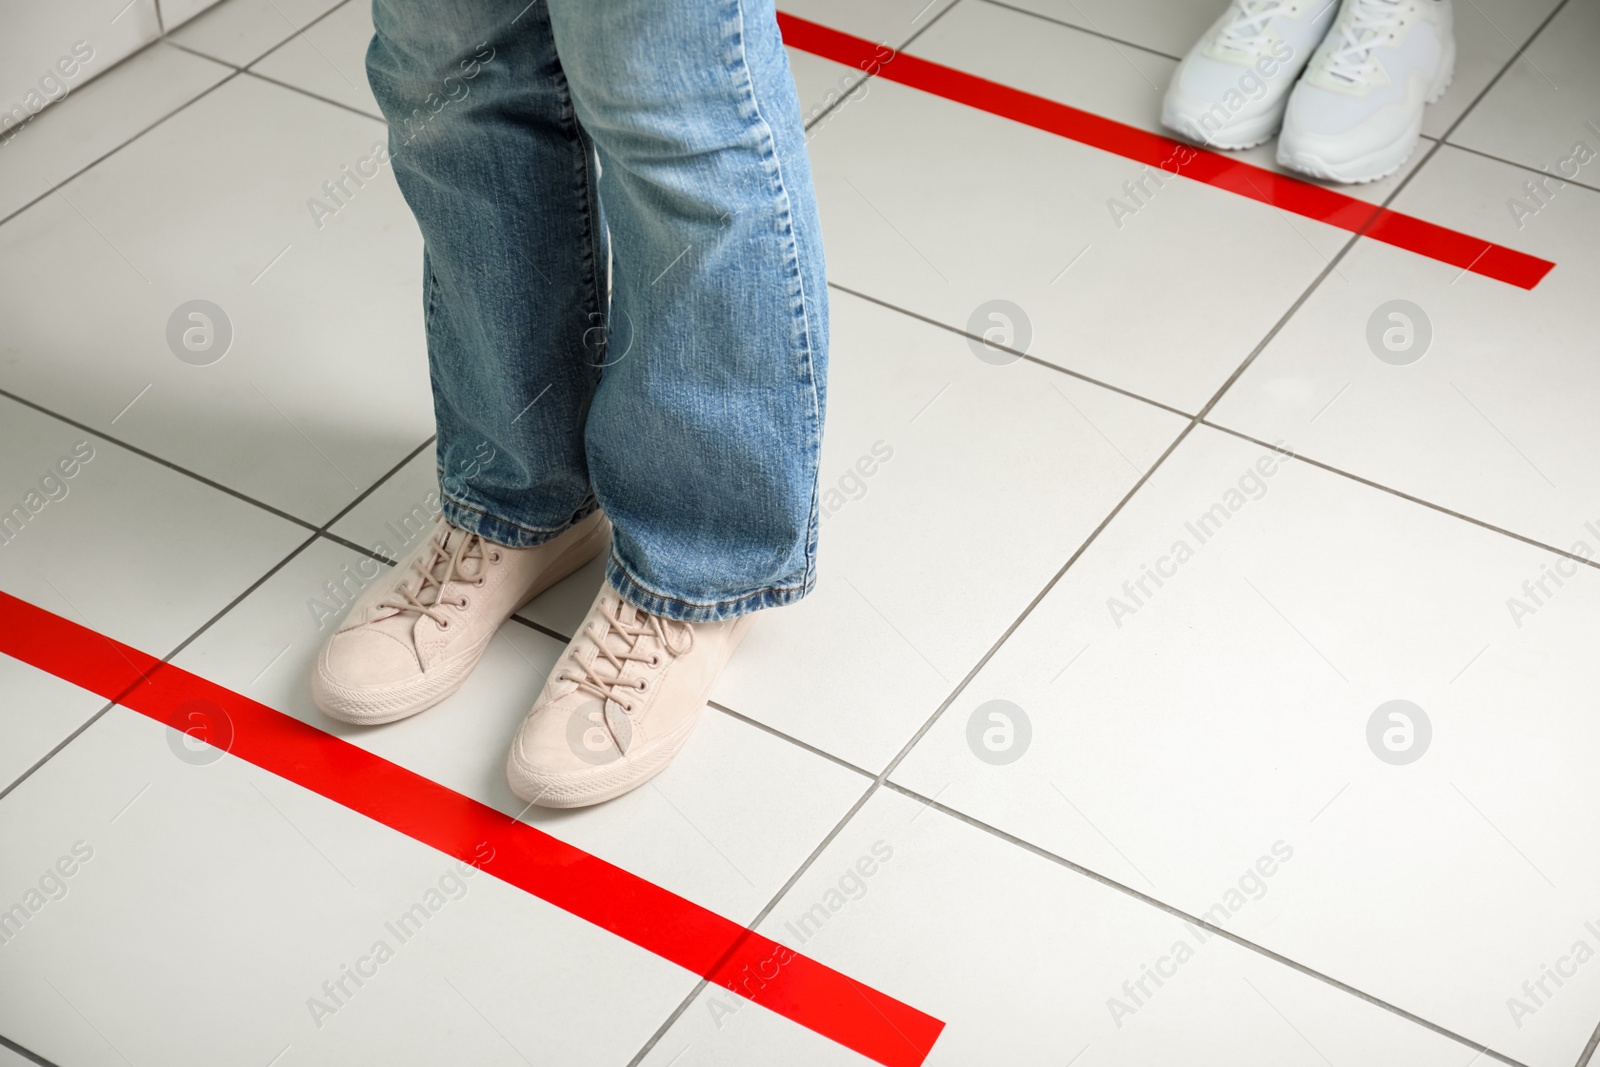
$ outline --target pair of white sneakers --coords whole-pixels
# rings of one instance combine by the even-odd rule
[[[506,773],[513,792],[531,804],[565,809],[599,803],[635,789],[663,770],[687,741],[715,681],[743,635],[752,616],[700,624],[677,622],[638,609],[604,583],[580,628],[559,659],[510,746]],[[392,722],[427,710],[458,690],[482,658],[498,627],[523,605],[609,548],[612,525],[598,510],[544,545],[520,549],[497,546],[439,519],[427,539],[385,579],[366,588],[319,653],[312,675],[312,696],[323,713],[359,726]]]
[[[1455,53],[1452,0],[1231,0],[1227,9],[1180,62],[1163,101],[1162,124],[1186,137],[1213,148],[1242,149],[1259,145],[1278,132],[1277,160],[1281,165],[1323,180],[1351,183],[1376,181],[1399,170],[1419,140],[1424,107],[1441,97],[1453,76]]]

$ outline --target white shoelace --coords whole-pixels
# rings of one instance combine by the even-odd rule
[[[1326,66],[1326,73],[1352,85],[1367,85],[1377,68],[1371,54],[1403,20],[1407,6],[1403,0],[1354,0],[1348,20],[1341,21],[1337,27],[1341,37],[1340,44],[1330,52]]]
[[[1290,6],[1289,0],[1239,0],[1237,16],[1222,28],[1218,41],[1225,47],[1255,54],[1266,52],[1272,40],[1265,31],[1270,20]]]
[[[621,603],[601,606],[601,619],[591,626],[588,635],[598,648],[599,654],[580,670],[566,670],[560,680],[576,682],[579,689],[594,693],[603,701],[613,701],[625,712],[632,712],[634,705],[621,694],[625,692],[644,692],[649,684],[642,678],[625,686],[619,683],[629,661],[643,662],[654,668],[659,665],[659,653],[644,654],[639,647],[641,638],[652,635],[661,648],[677,659],[692,649],[694,642],[694,627],[682,623],[674,624],[664,618],[636,609],[633,623],[624,620]],[[610,665],[609,677],[597,669],[603,661]]]
[[[489,549],[478,536],[452,527],[448,527],[431,535],[428,550],[414,559],[413,568],[377,606],[392,609],[400,613],[425,615],[431,618],[443,629],[449,629],[449,618],[438,611],[444,586],[452,581],[465,580],[481,584],[488,565],[498,557],[498,551]],[[454,602],[456,606],[467,607],[467,599],[463,597]],[[413,589],[412,579],[418,576],[420,580]],[[470,570],[464,565],[470,562],[476,564]]]

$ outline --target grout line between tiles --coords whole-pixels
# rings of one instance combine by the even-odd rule
[[[828,287],[880,306],[916,320],[989,347],[1001,350],[1024,360],[1160,409],[1187,419],[1196,419],[1195,414],[1113,384],[1045,360],[1041,358],[968,332],[957,327],[836,282],[828,281]]]
[[[747,925],[752,930],[773,910],[785,894],[804,874],[879,787],[884,785],[892,772],[953,703],[1011,635],[1053,588],[1146,482],[1219,401],[1227,390],[1333,270],[1371,224],[1371,217],[1367,224],[1350,236],[1324,269],[1305,289],[1197,415],[1189,416],[1190,421],[1095,529],[1088,536],[1057,573],[1024,609],[1017,618],[969,671],[945,700],[876,778],[863,795],[825,837],[756,917]],[[685,999],[666,1018],[629,1063],[628,1067],[636,1067],[661,1039],[708,983],[703,977],[696,984]],[[1385,207],[1426,164],[1444,143],[1442,139],[1432,145],[1424,159],[1414,167],[1381,204]],[[1373,998],[1373,1003],[1446,1034],[1452,1033]],[[1336,988],[1361,995],[1358,991],[1306,969],[1306,973],[1323,978]],[[1240,940],[1240,944],[1274,958],[1283,959],[1260,947]],[[1516,1063],[1496,1054],[1491,1054],[1509,1063]],[[1467,111],[1482,97],[1481,92]],[[1456,127],[1453,123],[1445,137]]]
[[[252,69],[248,69],[241,72],[247,76],[303,95],[368,119],[388,125],[381,115],[375,115],[300,87],[257,72]]]
[[[54,183],[51,189],[0,218],[0,227],[47,197],[58,188],[69,183],[166,121],[242,73],[250,73],[254,76],[294,90],[312,98],[370,118],[374,116],[307,91],[246,70],[278,48],[352,0],[344,0],[251,61],[244,68],[173,40],[166,31],[120,60],[100,76],[105,77],[130,60],[150,49],[164,45],[230,69],[231,73],[147,125],[98,157]]]
[[[1593,185],[1534,167],[1530,165],[1507,159],[1455,142],[1446,142],[1448,147],[1520,169],[1534,175],[1553,179],[1557,182],[1594,192],[1600,193],[1600,185]]]
[[[1167,455],[1170,455],[1173,449],[1175,449],[1177,446],[1188,434],[1193,429],[1193,425],[1204,422],[1208,426],[1240,437],[1246,437],[1246,435],[1236,434],[1235,432],[1205,421],[1205,417],[1211,409],[1221,397],[1223,391],[1225,391],[1237,378],[1243,372],[1243,370],[1246,368],[1242,365],[1228,381],[1224,384],[1223,389],[1212,398],[1212,400],[1201,412],[1198,416],[1179,411],[1139,396],[1136,394],[1098,382],[1085,376],[1068,371],[1065,368],[1060,368],[1052,364],[1045,364],[1043,361],[1037,361],[1040,362],[1042,365],[1052,367],[1052,369],[1060,371],[1061,373],[1067,374],[1074,377],[1082,378],[1083,380],[1092,382],[1122,394],[1145,402],[1155,404],[1157,406],[1177,414],[1182,415],[1183,417],[1190,419],[1190,424],[1182,431],[1178,435],[1161,457],[1155,463],[1151,465],[1151,467],[1129,493],[1128,496],[1125,496],[1115,509],[1113,509],[1112,513],[1106,517],[1106,519],[1101,523],[1100,527],[1099,526],[1093,534],[1090,535],[1089,539],[1087,539],[1082,546],[1078,549],[1078,551],[1074,553],[1073,558],[1062,568],[1062,572],[1058,573],[1055,579],[1047,586],[1046,589],[1040,594],[1040,597],[1035,599],[1034,604],[1038,602],[1038,599],[1042,598],[1046,593],[1048,593],[1049,589],[1054,586],[1055,583],[1065,571],[1067,566],[1070,566],[1071,564],[1088,546],[1098,534],[1143,484],[1145,480],[1147,480],[1151,474],[1165,459]],[[887,777],[910,750],[911,745],[914,745],[933,723],[934,720],[931,719],[924,725],[923,730],[919,731],[918,734],[912,739],[912,743],[905,748],[899,756],[898,755],[885,770],[881,774],[877,775],[863,796],[852,806],[851,810],[846,813],[845,817],[840,822],[818,845],[811,855],[779,891],[757,919],[749,925],[754,926],[772,910],[782,897],[805,872],[811,866],[811,864],[814,862],[814,861],[827,846],[839,833],[854,815],[855,812],[858,811],[860,808],[876,789],[879,785],[887,785],[893,790],[901,792],[909,796],[916,796],[913,794],[896,785],[888,782]],[[297,548],[292,553],[261,577],[259,580],[204,625],[180,645],[176,648],[167,657],[169,659],[176,655],[185,647],[195,640],[260,585],[276,573],[296,556],[319,537],[324,537],[352,548],[359,549],[360,551],[366,551],[335,535],[329,534],[327,531],[332,524],[340,518],[352,508],[355,507],[357,503],[359,503],[360,499],[363,499],[385,481],[395,472],[391,470],[390,475],[386,475],[382,478],[337,516],[317,531],[315,534],[303,544]],[[1225,931],[1212,927],[1219,932],[1246,947],[1274,959],[1278,959],[1280,962],[1284,962],[1296,968],[1297,968],[1314,977],[1320,978],[1336,987],[1353,993],[1353,994],[1373,1001],[1373,1002],[1388,1009],[1452,1037],[1456,1036],[1447,1031],[1426,1022],[1426,1021],[1410,1015],[1396,1008],[1384,1004],[1369,997],[1362,993],[1360,991],[1344,985],[1329,978],[1317,974],[1316,972],[1310,971],[1309,969],[1303,968],[1296,964],[1292,960],[1288,960],[1258,946],[1234,937]],[[1397,496],[1432,507],[1445,513],[1457,516],[1484,527],[1502,533],[1508,533],[1508,535],[1531,544],[1539,545],[1536,542],[1516,534],[1510,534],[1509,532],[1480,521],[1459,514],[1393,490],[1389,490],[1386,487],[1373,483],[1338,470],[1316,462],[1316,461],[1307,461],[1335,473],[1345,474],[1345,476],[1353,478],[1355,480],[1379,489],[1394,493]],[[140,136],[149,131],[150,129],[153,129],[155,125],[159,125],[162,121],[165,121],[166,118],[170,118],[173,114],[176,114],[177,111],[181,111],[183,108],[187,107],[190,104],[206,95],[228,81],[232,79],[232,74],[228,75],[228,77],[224,78],[220,82],[199,94],[192,99],[161,118],[98,159],[76,172],[64,181],[70,181],[73,178],[79,175],[85,171],[102,161],[108,156],[135,140]],[[154,460],[172,469],[187,474],[242,499],[277,513],[276,511],[265,505],[260,504],[261,503],[250,499],[244,495],[234,491],[227,489],[226,487],[217,484],[187,471],[176,465],[116,440],[112,438],[104,438],[141,455]],[[688,998],[680,1005],[679,1009],[662,1026],[654,1036],[631,1062],[638,1063],[646,1053],[652,1048],[654,1045],[698,993],[700,988],[703,988],[705,982],[702,980]],[[1516,58],[1514,55],[1511,60],[1508,61],[1506,67],[1502,68],[1502,70],[1496,76],[1468,108],[1452,125],[1445,135],[1446,140],[1465,117],[1467,116],[1488,91],[1494,86],[1505,72],[1506,69],[1509,69],[1509,66],[1514,63]],[[994,653],[998,649],[999,643],[996,644],[995,648],[990,650],[990,653],[984,657],[984,660],[973,671],[968,677],[962,681],[956,692],[951,694],[951,696],[934,716],[935,720],[959,694],[959,692],[964,689],[978,670],[981,669],[982,666]],[[80,426],[80,428],[84,428],[87,432],[95,433],[96,436],[105,437],[97,431],[89,430],[70,419],[65,418],[40,406],[0,390],[0,393],[18,401],[18,402],[26,404],[28,406],[76,426]],[[276,82],[275,80],[260,75],[253,75],[269,82],[281,85],[287,88],[291,88],[313,98],[353,111],[354,113],[363,115],[364,117],[373,117],[357,110],[348,107],[296,88],[290,85],[284,85],[284,83]],[[1020,846],[1031,851],[1036,851],[1041,855],[1051,855],[1018,839],[1013,839],[997,830],[985,827],[991,832],[1006,838],[1007,839]],[[1126,887],[1122,887],[1128,893],[1146,900],[1154,905],[1173,913],[1174,914],[1183,914],[1176,911],[1176,909],[1173,909],[1151,898],[1144,898],[1143,894],[1131,889],[1126,889]],[[746,720],[775,734],[776,736],[780,736],[785,738],[796,744],[800,744],[802,746],[827,757],[827,753],[823,753],[791,738],[790,738],[778,731],[772,731],[770,728],[764,727],[762,724],[754,723],[753,720]],[[1597,1039],[1600,1039],[1600,1029],[1596,1032],[1596,1038],[1591,1039],[1589,1047],[1585,1050],[1584,1054],[1579,1061],[1579,1067],[1582,1067],[1582,1065],[1588,1062],[1588,1058],[1591,1056]],[[934,20],[930,21],[929,26],[918,31],[918,34],[915,34],[904,43],[908,46],[917,36],[931,26],[937,20],[954,8],[957,5],[953,4],[946,8],[942,12],[940,12],[938,15],[935,16]],[[922,317],[898,308],[893,309],[922,320],[952,331],[951,332],[961,333],[962,331],[956,330],[941,323],[925,319]],[[1002,636],[1001,643],[1022,623],[1028,612],[1034,605],[1030,604],[1028,611],[1023,612],[1023,616],[1018,618],[1018,620],[1014,623],[1011,628],[1007,631],[1005,636]],[[1561,10],[1561,8],[1564,6],[1565,0],[1562,0],[1562,2],[1551,13],[1535,32],[1536,37],[1538,32],[1540,32],[1547,25],[1551,18],[1553,18],[1555,14]],[[1095,875],[1085,869],[1081,869],[1070,863],[1070,861],[1051,856],[1051,858],[1073,868],[1090,875],[1091,877],[1099,878],[1097,875]],[[1431,152],[1425,158],[1420,162],[1410,175],[1407,176],[1406,181],[1409,181],[1409,179],[1422,169],[1422,167],[1428,160],[1434,152]],[[833,759],[840,764],[863,774],[870,776],[869,772],[861,771],[860,769],[831,756],[829,758]],[[277,48],[280,47],[289,40],[293,39],[293,35],[285,39],[285,42],[280,42],[279,45],[274,46],[274,49],[269,49],[267,53],[264,53],[258,58],[250,62],[257,62]],[[975,825],[983,826],[976,822],[976,820],[969,820],[958,813],[945,809],[942,805],[935,805],[950,814],[956,815],[956,817],[972,822]],[[0,224],[3,224],[4,221],[7,221],[26,208],[37,202],[37,200],[25,205],[24,208],[18,209],[18,212],[13,212],[10,215],[7,215],[5,219],[0,219]],[[552,636],[557,636],[551,631],[530,623],[526,623],[526,620],[518,620]],[[744,720],[745,717],[731,710],[714,704],[724,712]],[[331,14],[332,11],[337,10],[341,5],[335,5],[334,8],[330,9],[330,11],[324,13],[323,16],[319,16],[319,20],[315,20],[305,28],[315,24],[315,21],[319,21],[322,17],[327,17],[328,14]],[[1517,1061],[1510,1060],[1495,1053],[1486,1053],[1513,1065]],[[3,792],[0,792],[0,797],[5,796],[8,793],[14,788],[16,784],[18,784],[22,779],[18,779],[18,783],[13,783],[9,786]],[[1303,300],[1305,299],[1305,296],[1309,295],[1309,289],[1307,294],[1303,294],[1301,301],[1297,301],[1294,307],[1290,309],[1289,315],[1292,315]],[[293,520],[296,524],[310,528],[309,524],[286,515],[281,516]],[[176,43],[169,40],[165,42],[174,47],[185,51],[194,51],[186,48],[183,48],[183,46],[177,45]],[[1341,257],[1351,244],[1360,236],[1352,237],[1350,243],[1349,242],[1339,254]],[[1010,4],[996,3],[996,0],[985,0],[1000,7],[1010,8]],[[1325,271],[1321,277],[1320,277],[1313,283],[1313,288],[1320,283],[1326,277],[1327,272]],[[867,297],[865,294],[855,294],[861,296],[876,303],[883,304],[884,302],[876,300],[875,298]],[[198,53],[198,51],[193,53],[197,55],[204,56],[204,58],[215,62],[215,57],[205,56],[204,53]],[[1076,26],[1071,26],[1072,29],[1087,33],[1092,32]],[[1481,152],[1478,152],[1479,155],[1485,155],[1487,158],[1500,159]],[[1143,47],[1138,45],[1133,45],[1131,42],[1120,42],[1137,48]],[[851,291],[840,286],[835,286],[835,288],[839,288],[841,291],[851,292]],[[1501,160],[1514,166],[1521,166],[1510,161]],[[1263,346],[1270,341],[1271,335],[1263,342]],[[1281,321],[1278,327],[1274,327],[1273,333],[1275,334],[1278,328],[1281,327]],[[1470,1042],[1465,1042],[1475,1048],[1481,1047],[1473,1045]],[[858,83],[858,86],[852,88],[851,93],[862,83]],[[824,116],[818,116],[817,121],[820,121]],[[1103,34],[1095,34],[1095,36],[1105,37]],[[1108,38],[1105,39],[1115,41],[1115,38]],[[884,304],[886,307],[893,307],[892,305]],[[81,733],[81,729],[72,736],[76,736],[76,733]],[[235,68],[235,73],[239,72],[238,68]],[[1252,353],[1251,357],[1253,360],[1255,353]],[[1549,548],[1540,544],[1539,547]],[[1400,192],[1398,188],[1395,190],[1396,193]],[[1153,53],[1158,55],[1162,55],[1163,53]],[[1461,146],[1452,145],[1452,147],[1461,147]],[[1145,51],[1153,51],[1153,50],[1143,49]],[[1020,9],[1011,8],[1012,10],[1020,10]],[[1434,151],[1438,150],[1436,145]],[[1028,14],[1035,14],[1027,11]],[[165,37],[158,40],[165,40]],[[108,708],[115,705],[108,705]],[[835,104],[834,107],[838,106],[838,103]],[[1559,552],[1559,550],[1549,550]],[[59,751],[60,746],[55,751]],[[1056,21],[1056,20],[1047,20],[1047,21]],[[864,83],[866,79],[861,80]],[[852,94],[846,94],[847,97]],[[413,452],[413,456],[416,454],[416,452]],[[1063,23],[1063,25],[1071,25]],[[97,714],[95,718],[99,717]],[[23,776],[25,779],[27,775]],[[1457,1040],[1464,1040],[1459,1038]],[[230,64],[224,64],[224,65],[230,65]],[[1581,183],[1575,183],[1575,184],[1581,184]],[[426,446],[426,443],[422,447]],[[104,713],[104,710],[100,714]],[[28,773],[31,774],[31,770]],[[1115,885],[1115,883],[1109,883]]]
[[[1595,1053],[1597,1045],[1600,1045],[1600,1023],[1596,1027],[1576,1062],[1575,1067],[1587,1067]]]
[[[318,535],[313,533],[181,642],[159,660],[161,664],[167,663],[258,588],[311,545],[317,542]],[[0,791],[0,802],[102,718],[105,714],[118,705],[126,692],[144,683],[143,676],[92,716],[81,723],[22,774]]]
[[[1481,1055],[1491,1057],[1513,1067],[1527,1067],[1523,1063],[1369,993],[1183,910],[1049,850],[895,783],[887,782],[885,787],[1003,841],[1077,873],[1193,925],[1210,931],[1239,946],[1466,1046]]]
[[[879,782],[874,781],[852,805],[838,823],[828,832],[765,906],[745,924],[747,931],[754,931],[825,850],[876,791]],[[709,983],[708,979],[699,976],[690,991],[683,1000],[665,1019],[625,1067],[637,1067]],[[742,947],[749,934],[736,939],[709,970],[720,966]]]
[[[53,184],[50,189],[0,218],[0,227],[48,197],[59,188],[71,182],[132,143],[159,125],[232,80],[239,72],[235,70],[211,86],[198,93],[93,160]],[[154,47],[162,42],[158,38],[145,48]],[[212,62],[217,62],[209,57],[202,57]]]
[[[1096,37],[1114,44],[1121,45],[1176,62],[1181,62],[1182,57],[1172,55],[1139,43],[1109,35],[1097,30],[1066,21],[1059,18],[997,0],[981,0],[988,4]]]
[[[59,1067],[54,1062],[46,1059],[17,1043],[0,1034],[0,1048],[4,1048],[41,1067]]]
[[[317,530],[316,525],[162,457],[12,392],[0,387],[1,396],[73,427],[143,458],[263,510],[277,517],[309,530]]]
[[[1529,536],[1387,485],[1296,451],[1296,459],[1338,476],[1534,547],[1600,569],[1600,559],[1587,559]],[[990,341],[985,343],[1032,362],[1047,370],[1078,379],[1197,422],[1207,428],[1269,448],[1273,445],[1249,434],[1107,383]],[[886,301],[830,282],[830,287],[868,301],[907,317],[964,337],[981,340],[957,328]]]
[[[242,65],[246,70],[283,48],[312,28],[355,0],[340,0],[328,9],[302,27],[297,27],[287,36],[253,59]]]
[[[823,111],[804,124],[804,128],[807,133],[816,128],[830,115],[856,94],[858,89],[875,76],[875,71],[862,71],[863,76],[851,85],[850,89],[843,94]],[[951,11],[961,4],[964,0],[953,0],[922,27],[918,29],[893,49],[897,53],[903,52],[907,47]]]
[[[252,583],[242,592],[160,659],[160,663],[168,663],[284,567],[321,538],[327,536],[327,529],[392,477],[433,441],[431,437],[387,472],[320,528],[315,528],[309,537]],[[119,703],[122,693],[80,724],[23,773],[0,790],[0,802]],[[310,525],[294,520],[302,526]]]
[[[1475,517],[1413,495],[1296,452],[1293,459],[1357,483],[1536,548],[1600,570],[1600,559],[1587,558]],[[1254,436],[1202,418],[1200,423],[1210,429],[1272,449],[1274,445]]]
[[[1568,3],[1568,0],[1560,0],[1553,9],[1524,40],[1520,47],[1513,45],[1513,53],[1479,93],[1472,100],[1467,107],[1447,128],[1439,138],[1440,142],[1447,142],[1476,107],[1490,93],[1518,59],[1523,58],[1526,50]],[[1512,161],[1501,160],[1508,163]]]

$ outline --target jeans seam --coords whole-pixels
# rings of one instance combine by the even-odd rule
[[[768,586],[734,598],[705,603],[698,603],[660,592],[642,580],[624,563],[613,546],[609,560],[633,585],[655,599],[698,611],[706,611],[736,606],[747,601],[774,595],[808,591],[811,587],[809,568],[806,579],[796,584]]]
[[[771,158],[778,193],[782,206],[782,221],[788,245],[786,255],[799,295],[799,308],[791,314],[797,321],[805,353],[806,374],[812,401],[812,415],[807,444],[814,461],[811,503],[807,534],[805,578],[799,588],[809,588],[815,580],[821,449],[821,413],[808,300],[795,226],[793,204],[786,181],[774,131],[763,113],[751,74],[746,44],[744,0],[732,0],[738,21],[738,57],[746,93],[764,134],[766,152]]]
[[[485,509],[464,501],[452,494],[445,492],[441,485],[441,501],[460,509],[484,517],[512,528],[536,535],[550,534],[546,540],[552,539],[588,517],[596,508],[591,506],[581,507],[562,525],[551,527],[533,527],[491,512]]]
[[[591,304],[590,321],[596,313],[601,314],[603,326],[607,325],[609,306],[601,265],[602,259],[598,246],[599,236],[595,207],[598,197],[592,166],[595,148],[579,119],[564,70],[556,81],[556,88],[563,109],[562,122],[569,127],[580,151],[576,153],[579,175],[579,210],[582,217],[586,237],[582,250],[589,284]],[[609,331],[603,331],[602,336],[609,341]],[[588,330],[582,335],[587,345]],[[603,352],[599,364],[606,363]]]

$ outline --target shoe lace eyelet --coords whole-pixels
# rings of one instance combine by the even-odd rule
[[[468,609],[470,601],[467,597],[463,596],[458,600],[456,605],[460,610],[465,611]]]
[[[635,683],[635,688],[641,692],[645,691],[648,683],[645,679],[641,678]]]
[[[451,629],[449,620],[437,620],[436,625],[439,630],[444,631]]]
[[[480,588],[484,586],[486,581],[485,577],[481,577],[472,584],[476,588]]]
[[[660,666],[661,658],[658,652],[657,653],[652,655],[648,665],[653,668]]]
[[[489,557],[490,563],[499,563],[502,557],[501,554],[498,550],[490,551]]]

